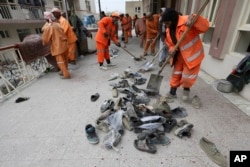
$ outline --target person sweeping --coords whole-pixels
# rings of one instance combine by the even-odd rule
[[[162,21],[166,26],[166,37],[165,41],[169,48],[169,55],[171,55],[170,63],[173,67],[173,69],[170,81],[170,90],[168,94],[167,93],[167,98],[172,99],[177,98],[176,93],[178,87],[183,86],[183,92],[182,101],[189,101],[189,97],[190,89],[195,83],[197,79],[201,64],[204,57],[204,51],[201,39],[200,40],[199,34],[204,33],[209,29],[209,23],[207,19],[202,17],[203,16],[198,16],[198,18],[184,38],[181,42],[177,50],[173,50],[175,45],[185,31],[188,27],[188,26],[192,25],[192,20],[195,16],[195,14],[181,16],[179,12],[178,12],[173,9],[166,9],[162,16]]]

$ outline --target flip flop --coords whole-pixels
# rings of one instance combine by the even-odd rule
[[[91,101],[94,102],[98,99],[100,95],[98,94],[100,93],[96,93],[93,95],[91,95]]]

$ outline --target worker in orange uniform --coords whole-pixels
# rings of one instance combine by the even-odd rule
[[[132,28],[133,24],[132,26],[132,20],[131,16],[127,13],[126,14],[127,21],[128,23],[128,27],[129,27],[127,31],[128,35],[128,37],[132,37]]]
[[[58,23],[56,18],[55,18],[51,12],[44,12],[44,16],[47,22],[45,24],[42,28],[43,31],[42,38],[43,45],[50,43],[50,48],[52,56],[55,56],[58,66],[59,67],[61,71],[63,76],[60,78],[65,79],[70,79],[70,75],[68,71],[67,64],[68,45],[68,41],[66,35],[65,35],[63,30],[59,23]]]
[[[124,14],[120,14],[120,20],[122,28],[124,43],[128,43],[128,34],[129,26],[128,22],[127,17],[124,16]]]
[[[139,44],[142,49],[144,45],[146,40],[146,23],[145,25],[146,18],[142,17],[142,18],[137,19],[135,23],[135,32],[138,37],[139,35]]]
[[[119,15],[117,12],[113,12],[111,15],[111,17],[103,17],[98,23],[98,29],[95,40],[96,40],[97,56],[99,65],[101,70],[107,70],[108,68],[102,64],[104,63],[104,60],[106,60],[107,64],[108,67],[115,66],[111,63],[110,59],[109,50],[110,40],[111,40],[119,47],[121,47],[121,45],[117,37],[116,29],[116,25],[118,24],[119,19]]]
[[[53,13],[53,14],[58,20],[66,35],[67,36],[69,45],[68,50],[68,59],[69,63],[74,64],[75,66],[76,62],[76,45],[77,37],[73,30],[73,29],[68,21],[62,16],[61,15],[61,10],[57,8],[53,8],[51,12]]]
[[[162,20],[165,24],[167,28],[166,31],[166,37],[165,41],[169,48],[169,53],[172,57],[170,62],[172,66],[174,66],[172,74],[170,81],[170,91],[167,95],[167,97],[172,99],[177,97],[176,95],[176,91],[179,86],[183,86],[183,92],[182,101],[189,101],[189,97],[190,89],[195,83],[199,73],[200,69],[201,63],[204,57],[204,51],[201,39],[200,40],[199,34],[206,32],[209,28],[209,21],[201,16],[199,16],[197,20],[193,25],[183,40],[180,44],[177,50],[173,50],[174,46],[188,27],[192,24],[192,20],[195,15],[193,14],[187,16],[181,16],[178,12],[173,9],[166,9],[162,16]]]
[[[152,55],[156,54],[155,53],[155,49],[157,41],[156,38],[158,37],[159,31],[158,33],[159,19],[160,15],[158,14],[147,13],[146,18],[146,43],[144,47],[144,52],[142,56],[140,57],[143,59],[145,59],[145,57],[147,54],[149,48],[150,46],[151,54]]]

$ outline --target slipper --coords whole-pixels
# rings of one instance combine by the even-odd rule
[[[91,101],[94,102],[98,99],[100,95],[98,94],[100,93],[95,93],[97,94],[91,95]]]

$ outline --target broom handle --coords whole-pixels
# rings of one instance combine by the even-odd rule
[[[196,15],[192,20],[190,27],[189,25],[188,27],[182,35],[180,39],[177,42],[173,50],[174,51],[176,51],[178,48],[181,42],[182,42],[186,35],[190,30],[193,25],[201,14],[205,8],[206,6],[209,2],[209,0],[206,0]],[[159,76],[160,74],[165,67],[169,60],[173,55],[169,55],[166,60],[165,60],[163,65],[159,71],[158,74]]]

